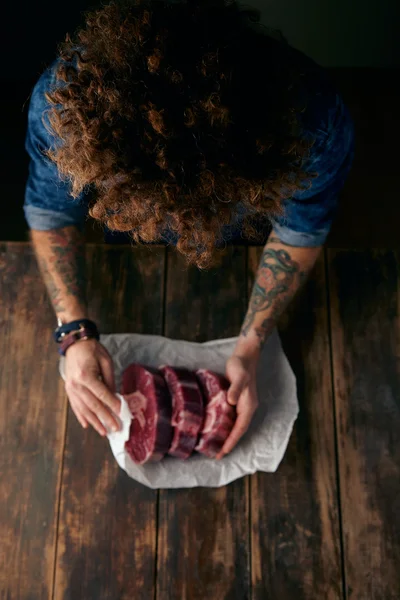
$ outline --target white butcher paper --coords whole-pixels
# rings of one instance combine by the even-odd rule
[[[299,409],[297,397],[295,376],[282,349],[278,334],[275,329],[267,340],[260,357],[256,376],[259,404],[248,430],[231,453],[219,461],[196,454],[185,460],[166,456],[162,461],[140,465],[134,463],[125,449],[125,443],[128,438],[132,415],[123,397],[118,395],[121,401],[120,419],[122,423],[122,429],[115,433],[109,432],[108,439],[117,463],[132,478],[150,488],[220,487],[248,474],[258,471],[275,472],[283,458]],[[167,365],[192,369],[204,368],[224,374],[226,361],[233,351],[237,338],[230,338],[198,343],[152,335],[130,334],[110,334],[101,336],[101,342],[109,351],[114,363],[117,388],[119,391],[123,370],[133,362],[156,367]],[[62,356],[60,363],[60,375],[64,376],[64,360]]]

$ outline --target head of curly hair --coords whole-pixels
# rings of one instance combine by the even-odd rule
[[[285,44],[272,39],[260,25],[258,10],[240,8],[237,3],[224,0],[189,0],[179,3],[161,0],[126,0],[113,2],[86,15],[85,25],[61,45],[57,69],[57,85],[46,95],[50,105],[48,115],[50,127],[58,142],[47,154],[55,161],[61,175],[70,181],[72,195],[77,198],[83,191],[92,190],[89,214],[113,230],[129,231],[136,242],[156,241],[166,226],[178,235],[177,249],[192,263],[204,268],[212,263],[223,226],[235,220],[239,204],[246,215],[243,226],[248,235],[254,235],[249,216],[256,214],[266,217],[281,210],[282,200],[306,184],[302,164],[309,146],[302,137],[299,123],[295,81],[289,69],[281,67]]]

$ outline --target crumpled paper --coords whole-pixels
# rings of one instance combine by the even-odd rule
[[[248,430],[232,452],[219,461],[196,454],[185,461],[167,456],[161,462],[136,465],[125,450],[125,442],[128,438],[132,415],[122,396],[118,395],[121,401],[121,411],[119,417],[122,423],[122,429],[115,433],[109,432],[108,439],[113,453],[119,465],[132,478],[153,489],[194,487],[198,486],[221,487],[243,476],[257,471],[274,472],[283,458],[299,409],[297,398],[295,376],[282,349],[276,329],[267,340],[260,358],[256,376],[259,405]],[[151,335],[130,334],[101,335],[101,341],[111,354],[114,364],[117,390],[120,390],[122,372],[130,363],[135,362],[155,367],[165,364],[186,367],[190,369],[205,368],[224,374],[226,361],[233,351],[237,338],[222,339],[201,343],[197,343]],[[60,374],[64,376],[64,358],[60,360]]]

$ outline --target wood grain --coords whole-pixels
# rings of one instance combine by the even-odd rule
[[[321,257],[304,289],[289,307],[280,323],[280,331],[284,348],[297,378],[300,411],[284,459],[275,474],[258,473],[252,477],[252,575],[254,600],[276,599],[286,600],[313,600],[321,598],[336,600],[342,597],[341,559],[335,459],[335,445],[327,302],[324,261]],[[262,249],[250,248],[249,253],[249,286],[252,283]]]
[[[107,442],[91,429],[86,431],[81,428],[71,410],[69,410],[62,488],[55,598],[61,600],[93,599],[112,600],[150,600],[154,594],[157,493],[133,481],[118,467]],[[87,253],[89,275],[88,292],[93,317],[100,323],[102,332],[124,332],[161,333],[165,250],[160,248],[102,247],[91,246]]]
[[[201,600],[208,599],[246,600],[249,596],[249,573],[248,480],[244,478],[220,489],[198,488],[160,491],[157,593],[157,600]],[[245,248],[228,250],[221,266],[213,271],[201,272],[194,268],[187,269],[177,253],[170,253],[168,259],[167,298],[165,332],[167,336],[197,341],[237,335],[245,310],[246,288],[245,263]]]
[[[36,600],[50,598],[52,593],[61,464],[66,422],[66,402],[57,369],[58,361],[52,337],[55,321],[30,245],[25,243],[0,244],[0,486],[0,597],[9,600]]]
[[[400,388],[399,366],[400,346],[399,315],[399,257],[393,251],[329,251],[329,263],[331,298],[334,378],[339,434],[339,455],[346,580],[348,594],[350,598],[397,600],[400,596]]]

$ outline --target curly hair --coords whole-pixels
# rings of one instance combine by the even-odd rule
[[[49,126],[59,143],[48,151],[48,156],[56,163],[61,176],[70,181],[72,197],[91,190],[89,214],[112,230],[129,231],[136,243],[156,241],[167,227],[178,235],[177,249],[191,262],[202,268],[212,265],[223,227],[236,219],[240,203],[245,214],[243,227],[248,236],[256,236],[250,217],[255,214],[267,217],[281,211],[282,200],[305,186],[306,175],[301,168],[309,147],[302,137],[298,114],[304,107],[298,105],[295,76],[281,63],[286,44],[272,39],[260,24],[259,11],[225,0],[189,0],[180,3],[161,0],[126,0],[113,2],[86,14],[85,25],[60,45],[56,74],[58,82],[47,95]]]

